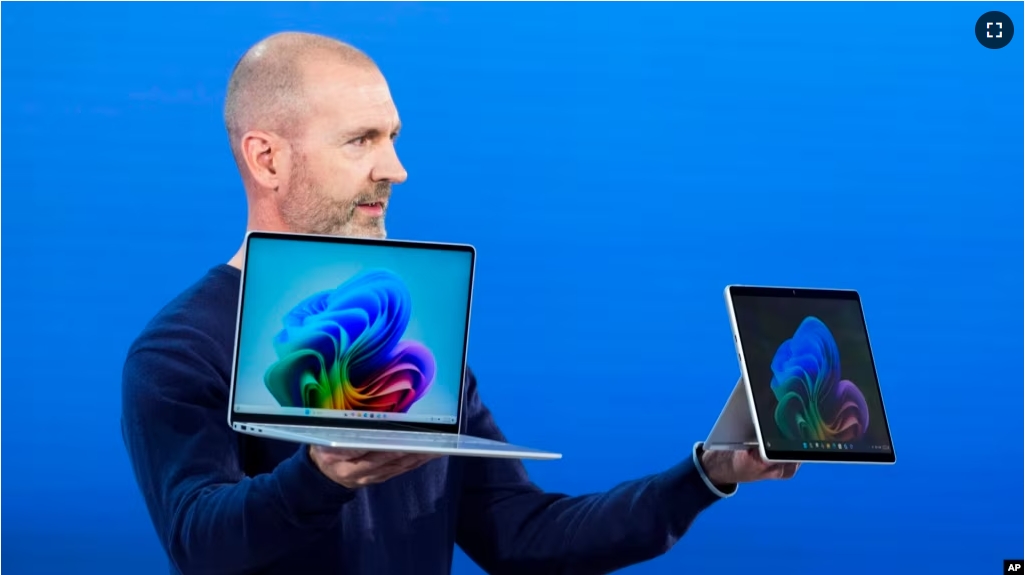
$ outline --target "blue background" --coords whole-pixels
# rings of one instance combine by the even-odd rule
[[[901,569],[957,574],[995,572],[1002,558],[1023,555],[1022,366],[1023,60],[1021,3],[729,4],[372,4],[5,4],[2,9],[4,170],[3,264],[8,272],[7,375],[7,543],[9,573],[155,573],[166,567],[130,471],[118,432],[120,369],[127,345],[160,306],[238,248],[244,231],[245,203],[221,124],[221,102],[230,68],[247,47],[267,34],[289,28],[334,34],[370,52],[388,76],[405,125],[399,149],[411,179],[396,190],[388,225],[391,237],[475,243],[480,253],[469,361],[480,377],[482,394],[511,440],[562,450],[566,459],[529,465],[538,484],[574,494],[598,490],[673,465],[708,431],[738,375],[720,290],[728,283],[853,287],[862,290],[899,461],[894,467],[809,465],[791,482],[750,485],[704,514],[672,552],[630,573],[749,573],[755,560],[759,572],[844,575]],[[976,18],[996,8],[1016,21],[1019,35],[1003,50],[985,50],[973,37]],[[457,573],[479,572],[460,555]]]
[[[239,369],[239,381],[234,399],[237,404],[259,405],[274,408],[279,405],[264,384],[264,375],[269,367],[279,359],[272,342],[283,326],[283,318],[297,305],[316,293],[334,289],[362,271],[385,269],[397,275],[409,291],[411,318],[402,339],[423,344],[433,354],[436,367],[436,379],[427,393],[411,407],[408,414],[456,417],[460,389],[472,256],[466,251],[410,249],[397,250],[366,246],[282,241],[254,238],[249,243]]]

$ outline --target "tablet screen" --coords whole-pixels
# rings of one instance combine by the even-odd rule
[[[770,459],[869,462],[892,463],[895,459],[860,298],[855,291],[730,287],[730,294],[744,362],[752,390],[761,436]]]

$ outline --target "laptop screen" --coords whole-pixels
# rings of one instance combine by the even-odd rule
[[[279,416],[331,418],[402,424],[455,425],[458,420],[465,358],[474,252],[472,247],[252,234],[249,239],[240,313],[233,406],[234,416]]]

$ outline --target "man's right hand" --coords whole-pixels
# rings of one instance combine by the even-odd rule
[[[335,482],[349,489],[353,489],[383,482],[394,477],[419,467],[438,456],[429,454],[418,454],[394,452],[380,452],[334,448],[318,446],[311,446],[309,451],[311,459],[322,473]]]

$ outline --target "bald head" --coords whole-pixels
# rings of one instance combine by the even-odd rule
[[[354,47],[329,37],[306,33],[288,32],[274,35],[262,40],[247,51],[237,64],[229,80],[224,110],[224,120],[236,160],[242,165],[239,142],[243,134],[252,130],[262,130],[289,137],[295,133],[306,119],[309,106],[303,92],[311,66],[320,63],[340,64],[365,69],[376,69],[376,64],[364,53]]]

